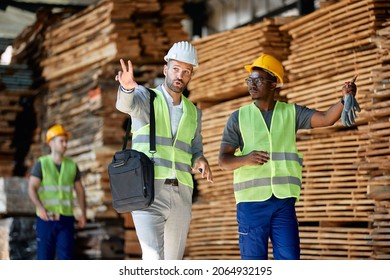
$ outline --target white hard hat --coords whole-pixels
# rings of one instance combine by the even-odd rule
[[[182,41],[174,44],[170,49],[164,59],[167,62],[171,59],[177,60],[183,62],[193,65],[195,67],[199,66],[198,65],[197,52],[194,46],[188,42],[184,41]]]

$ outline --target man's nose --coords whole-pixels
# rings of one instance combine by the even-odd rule
[[[184,75],[184,71],[178,71],[177,74],[177,78],[182,79]]]

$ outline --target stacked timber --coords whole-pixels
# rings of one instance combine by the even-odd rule
[[[10,229],[12,222],[12,218],[9,218],[5,219],[0,219],[0,260],[8,260],[10,259],[9,252],[10,251],[9,246],[9,237]]]
[[[247,88],[244,80],[247,74],[243,66],[251,63],[263,52],[268,53],[273,55],[281,60],[285,59],[289,53],[289,37],[287,33],[279,31],[279,26],[294,19],[294,17],[287,17],[285,18],[274,18],[266,19],[260,23],[243,27],[212,35],[205,38],[193,42],[198,51],[198,57],[199,65],[189,86],[190,94],[189,99],[195,103],[201,108],[204,108],[217,103],[247,95]]]
[[[390,259],[390,202],[390,166],[389,161],[390,153],[389,144],[390,138],[389,127],[390,111],[388,110],[390,95],[390,19],[388,19],[381,29],[378,30],[374,41],[378,47],[380,60],[380,66],[373,69],[373,77],[374,87],[372,90],[372,103],[366,107],[366,111],[368,120],[367,133],[370,135],[369,142],[363,152],[367,160],[361,165],[361,169],[367,172],[370,178],[368,186],[368,194],[375,202],[375,211],[372,215],[373,222],[372,243],[374,250],[374,259]]]
[[[382,169],[389,170],[385,165],[374,171],[388,149],[389,134],[385,132],[388,117],[384,120],[372,115],[376,108],[383,108],[387,102],[388,97],[384,96],[378,99],[375,94],[378,89],[378,79],[382,84],[386,75],[384,70],[383,49],[378,44],[378,33],[388,18],[390,7],[386,1],[365,0],[367,1],[347,0],[336,3],[281,27],[291,35],[291,54],[284,63],[289,81],[280,94],[292,102],[325,111],[341,97],[340,89],[344,81],[350,80],[354,75],[358,74],[357,82],[358,88],[357,98],[362,109],[353,127],[343,128],[340,121],[332,127],[302,132],[297,137],[298,146],[304,154],[304,163],[302,197],[297,204],[297,212],[301,227],[314,222],[319,222],[318,235],[330,223],[339,228],[360,230],[367,235],[366,241],[360,245],[350,242],[350,247],[358,249],[356,253],[351,252],[341,258],[375,258],[375,250],[373,240],[375,232],[372,227],[374,217],[378,208],[374,199],[369,195],[372,183],[380,181],[382,185],[388,185],[390,181],[382,175]],[[317,258],[337,257],[323,254],[338,249],[330,243],[319,251]],[[340,231],[339,235],[349,234],[349,231]],[[303,256],[307,258],[315,258],[312,256]],[[302,249],[306,246],[302,241]]]
[[[383,259],[389,257],[389,206],[384,199],[378,200],[379,196],[388,197],[389,176],[388,153],[388,92],[389,63],[387,31],[383,29],[390,7],[387,1],[373,0],[360,1],[346,0],[329,5],[313,13],[284,24],[279,29],[280,33],[286,32],[285,38],[291,38],[288,57],[282,60],[285,67],[286,84],[281,90],[279,99],[320,110],[326,110],[340,99],[342,85],[357,73],[357,98],[362,108],[355,126],[344,128],[339,120],[333,127],[299,131],[297,137],[298,149],[303,153],[304,163],[301,196],[296,205],[301,235],[301,259]],[[191,99],[204,104],[202,129],[205,155],[209,159],[215,181],[212,185],[198,176],[199,201],[194,205],[194,222],[191,226],[188,245],[188,259],[196,258],[211,259],[239,258],[238,239],[232,244],[236,232],[232,172],[220,171],[217,161],[223,128],[229,115],[240,106],[251,102],[249,97],[230,95],[231,91],[238,92],[231,81],[228,71],[220,71],[218,62],[208,64],[207,71],[209,78],[203,81],[202,63],[191,82],[191,94],[198,93]],[[213,52],[214,56],[224,54],[223,66],[229,65],[229,43],[219,49],[216,44],[212,50],[206,48],[208,38],[194,42],[203,48],[198,54],[201,63],[203,53]],[[205,228],[221,238],[206,240],[200,236],[199,231],[204,232]],[[244,44],[231,51],[239,59],[249,52],[239,52]],[[235,77],[243,82],[246,74],[235,71]],[[241,62],[241,67],[252,62],[254,58],[248,57]],[[216,81],[228,85],[226,90],[223,85],[217,89],[213,86]],[[217,98],[222,91],[230,100]],[[221,226],[226,219],[233,223],[228,226]],[[238,30],[235,34],[237,41],[242,42]],[[229,31],[226,35],[230,42],[234,40]],[[220,42],[225,40],[223,34],[218,34]],[[204,90],[203,84],[208,84],[210,90]],[[375,190],[378,196],[369,195]],[[206,216],[207,210],[214,214]],[[258,47],[259,53],[265,51]],[[202,92],[196,90],[198,85]],[[245,86],[242,82],[243,93]]]
[[[28,128],[29,119],[22,119],[24,104],[37,93],[32,89],[33,81],[32,76],[33,74],[26,64],[11,64],[9,65],[0,65],[0,176],[13,176],[16,153],[18,148],[23,149],[22,139],[15,136],[26,136],[31,138],[31,135],[25,135],[24,133]],[[20,142],[22,145],[18,145]],[[19,126],[16,125],[18,122]]]
[[[35,206],[31,201],[28,195],[28,182],[27,178],[19,177],[0,177],[0,215],[12,216],[16,215],[20,215],[35,216]]]
[[[240,257],[238,242],[238,238],[237,223],[235,217],[235,202],[230,200],[224,203],[220,201],[204,202],[198,202],[193,205],[193,209],[192,220],[185,253],[185,259],[200,260],[208,260],[212,259],[225,260],[238,260]]]
[[[137,236],[133,219],[131,213],[124,213],[126,214],[121,214],[122,219],[123,217],[124,223],[124,228],[125,232],[124,241],[124,253],[126,257],[125,258],[129,260],[141,260],[142,258],[142,253],[140,244]]]
[[[311,260],[312,259],[331,260],[360,259],[372,259],[372,255],[371,234],[372,230],[368,228],[358,228],[345,226],[341,226],[337,225],[316,227],[310,226],[300,226],[301,252],[301,259]]]

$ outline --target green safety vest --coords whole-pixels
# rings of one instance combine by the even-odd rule
[[[302,169],[303,159],[302,154],[298,152],[296,145],[296,114],[294,104],[289,104],[281,102],[277,102],[275,106],[269,131],[261,112],[254,103],[244,106],[239,109],[239,125],[244,144],[242,151],[236,152],[236,155],[244,155],[248,154],[254,150],[259,151],[267,151],[270,155],[270,160],[266,163],[262,165],[253,165],[240,167],[234,171],[234,191],[236,203],[256,201],[264,201],[270,198],[273,194],[279,198],[295,197],[299,200],[302,177]]]
[[[61,166],[60,173],[58,170],[50,155],[39,157],[42,169],[42,178],[41,185],[38,192],[39,198],[45,208],[49,212],[66,216],[73,216],[73,187],[76,174],[76,163],[71,159],[64,156]]]
[[[162,92],[155,89],[156,97],[154,101],[154,105],[156,125],[156,153],[154,154],[155,168],[155,179],[164,179],[172,177],[172,170],[175,170],[177,178],[180,183],[189,187],[193,188],[193,179],[191,174],[192,164],[192,153],[191,144],[197,129],[198,117],[195,105],[182,95],[183,109],[183,114],[178,126],[176,136],[173,140],[171,129],[169,109]],[[132,148],[142,152],[151,157],[153,157],[149,151],[149,137],[150,125],[148,124],[133,132]]]

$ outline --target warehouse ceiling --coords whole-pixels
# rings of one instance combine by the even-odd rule
[[[91,4],[98,2],[100,0],[0,0],[0,38],[14,38],[27,26],[31,25],[35,20],[35,12],[43,8],[59,9],[70,8],[76,10],[81,10]]]

